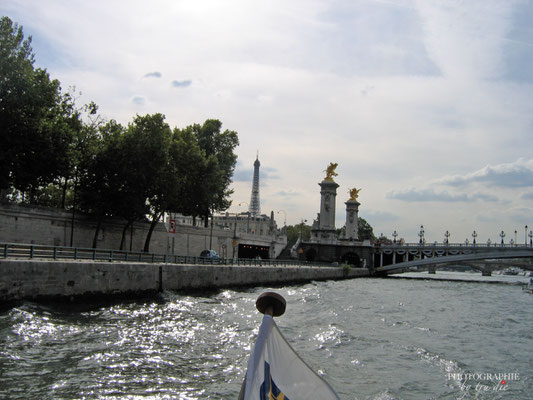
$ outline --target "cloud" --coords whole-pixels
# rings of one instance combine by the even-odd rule
[[[192,83],[192,81],[191,80],[187,80],[181,81],[174,80],[171,84],[174,88],[175,87],[181,88],[190,86]]]
[[[232,180],[232,181],[237,182],[252,182],[253,174],[253,169],[236,169],[233,175]]]
[[[453,194],[445,190],[438,192],[431,188],[425,189],[413,189],[415,188],[402,191],[392,191],[386,194],[387,199],[393,199],[408,202],[468,202],[477,200],[493,202],[499,201],[497,197],[492,195],[481,193],[468,194],[464,193]]]
[[[163,75],[159,72],[155,71],[156,72],[151,72],[144,75],[143,77],[146,78],[161,78],[162,76]]]
[[[476,182],[495,186],[515,188],[522,187],[533,187],[533,160],[526,160],[521,158],[512,163],[507,163],[490,166],[490,165],[474,172],[463,175],[456,175],[441,179],[439,183],[451,186],[466,186]]]
[[[132,103],[133,103],[137,105],[144,105],[145,103],[145,98],[140,96],[136,96],[132,98]]]
[[[282,190],[272,194],[277,197],[282,197],[288,199],[300,196],[301,193],[290,190],[288,191]]]
[[[521,197],[521,199],[528,200],[533,200],[533,192],[527,192],[529,193],[524,193]]]

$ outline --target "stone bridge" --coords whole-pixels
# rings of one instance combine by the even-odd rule
[[[376,273],[384,275],[400,273],[414,270],[427,269],[433,273],[438,266],[447,265],[465,265],[481,271],[483,275],[491,275],[492,271],[514,266],[533,271],[533,264],[523,263],[510,263],[495,260],[511,260],[525,258],[533,258],[533,247],[524,245],[491,245],[439,244],[426,245],[422,244],[390,244],[375,246],[374,251],[374,266]]]

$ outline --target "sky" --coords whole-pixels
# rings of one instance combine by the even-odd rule
[[[65,88],[74,87],[79,94],[78,105],[94,101],[103,117],[127,124],[138,114],[163,113],[171,127],[181,128],[213,118],[221,120],[225,129],[237,131],[240,139],[230,212],[246,211],[250,201],[254,161],[258,153],[261,164],[260,191],[262,212],[269,215],[272,210],[279,226],[307,221],[310,225],[320,209],[320,183],[330,162],[337,162],[336,226],[343,227],[349,188],[359,188],[359,214],[373,226],[375,235],[383,234],[391,238],[393,230],[408,242],[417,242],[422,224],[427,242],[442,242],[448,230],[451,242],[471,241],[475,229],[478,242],[501,242],[500,232],[505,231],[505,240],[525,241],[525,226],[533,227],[533,1],[495,0],[293,0],[289,1],[209,0],[126,1],[36,0],[1,0],[0,12],[23,26],[25,35],[31,35],[37,66],[47,69]]]

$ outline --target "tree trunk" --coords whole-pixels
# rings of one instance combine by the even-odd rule
[[[123,229],[121,241],[120,245],[120,249],[121,251],[124,250],[125,239],[127,230],[133,222],[131,219],[131,221],[129,220],[126,224]]]
[[[98,220],[94,236],[93,241],[92,248],[95,249],[97,248],[97,243],[99,231],[100,231],[103,217],[101,215],[98,219]]]
[[[204,218],[205,216],[204,221],[204,227],[207,228],[209,227],[209,218],[210,214],[208,209],[205,211]]]
[[[66,196],[68,184],[68,177],[65,177],[65,181],[62,188],[62,193],[61,208],[64,209],[65,209],[66,200]]]
[[[144,249],[143,251],[147,253],[149,252],[149,247],[153,231],[155,228],[161,217],[163,213],[161,212],[156,212],[153,217],[150,226],[145,242]]]

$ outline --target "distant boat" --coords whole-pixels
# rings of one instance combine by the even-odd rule
[[[502,274],[505,275],[518,275],[519,271],[517,268],[511,267],[512,268],[507,268],[503,270]]]

